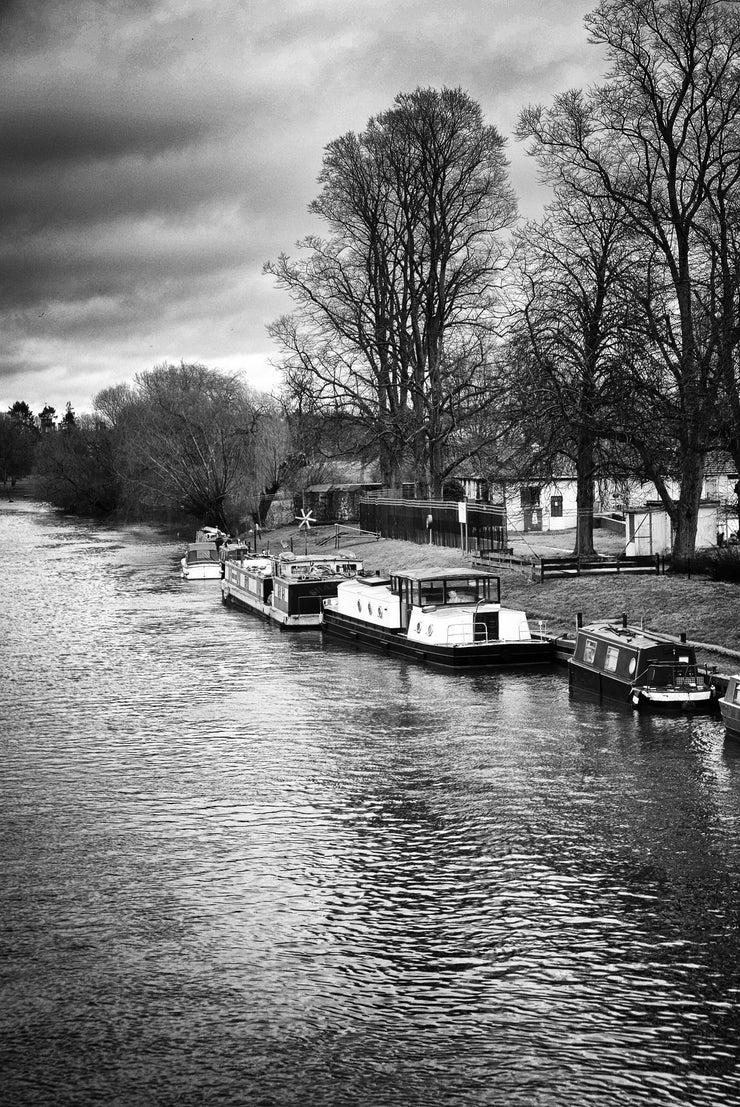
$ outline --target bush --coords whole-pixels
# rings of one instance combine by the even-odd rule
[[[697,550],[689,564],[674,561],[671,566],[671,571],[686,572],[704,575],[715,581],[740,582],[740,545],[729,545],[721,547]]]

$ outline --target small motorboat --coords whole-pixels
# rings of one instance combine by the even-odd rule
[[[720,712],[728,735],[740,740],[740,674],[736,674],[729,677],[728,685],[724,694],[718,701]]]
[[[191,580],[221,579],[221,560],[218,546],[215,541],[198,541],[188,544],[185,555],[181,560],[181,574],[184,579]]]
[[[716,707],[717,695],[710,670],[697,664],[694,649],[683,640],[678,642],[670,637],[629,625],[624,619],[621,624],[613,622],[595,622],[577,629],[573,656],[568,660],[570,688],[592,694],[604,699],[645,710],[685,712],[711,711]]]

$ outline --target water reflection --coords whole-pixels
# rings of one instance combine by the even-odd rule
[[[182,546],[146,529],[110,530],[60,518],[18,503],[0,513],[0,541],[8,592],[3,617],[2,945],[5,1002],[0,1013],[8,1102],[71,1104],[564,1104],[717,1103],[735,1099],[740,764],[713,719],[667,720],[612,712],[570,700],[564,673],[451,675],[325,642],[314,632],[292,636],[219,603],[217,582],[183,582],[177,568]]]

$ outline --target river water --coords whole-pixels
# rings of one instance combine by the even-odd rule
[[[360,1105],[364,1107],[698,1104],[740,1103],[738,989],[740,977],[740,754],[715,720],[655,720],[570,701],[564,672],[452,675],[323,642],[317,631],[291,635],[220,603],[219,582],[182,582],[178,563],[184,544],[147,528],[110,529],[23,501],[0,506],[1,619],[0,950],[0,1099],[10,1106]]]

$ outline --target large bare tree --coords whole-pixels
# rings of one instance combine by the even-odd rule
[[[537,463],[543,472],[564,467],[574,472],[577,480],[577,512],[575,552],[585,555],[593,554],[594,485],[606,461],[615,475],[615,459],[609,443],[619,436],[627,413],[635,414],[635,393],[640,384],[629,371],[635,344],[633,271],[638,255],[634,238],[618,206],[606,199],[575,194],[561,188],[542,220],[525,224],[516,234],[513,333],[510,347],[514,386],[512,394],[522,396],[522,407],[513,402],[510,411],[537,446]]]
[[[397,96],[391,109],[371,119],[362,135],[347,134],[327,146],[319,182],[323,190],[310,207],[330,228],[327,240],[311,237],[299,244],[304,255],[295,261],[285,255],[264,267],[293,298],[296,311],[269,328],[283,349],[282,365],[288,391],[305,410],[343,420],[355,429],[358,448],[376,448],[385,482],[395,482],[409,460],[420,485],[438,494],[446,472],[454,467],[454,453],[467,421],[475,419],[490,398],[490,339],[493,302],[503,255],[499,235],[515,218],[515,201],[509,185],[503,140],[495,127],[484,123],[479,105],[460,89],[419,89]]]
[[[663,359],[663,383],[672,412],[681,495],[675,503],[660,482],[657,487],[675,526],[674,556],[685,559],[693,553],[706,454],[714,439],[717,390],[723,373],[719,339],[732,333],[728,318],[718,328],[707,311],[718,290],[708,288],[712,267],[706,238],[715,235],[723,197],[732,193],[740,176],[740,16],[736,6],[713,0],[603,0],[586,21],[593,42],[605,48],[611,67],[604,84],[587,92],[572,91],[557,97],[550,108],[532,107],[522,113],[519,129],[549,180],[584,195],[603,195],[614,201],[652,250],[655,298],[645,302],[644,323],[648,340]]]

